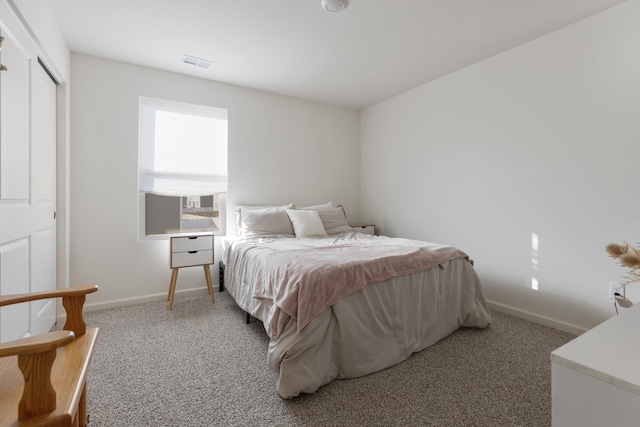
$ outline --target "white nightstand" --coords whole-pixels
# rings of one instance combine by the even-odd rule
[[[213,303],[215,302],[214,297],[210,269],[209,265],[214,263],[214,235],[211,233],[184,233],[180,234],[170,235],[170,266],[172,273],[168,296],[168,309],[172,311],[172,306],[179,269],[184,267],[203,266],[209,294]]]
[[[354,231],[366,234],[374,235],[375,233],[375,225],[368,223],[355,223],[353,224],[349,224],[354,230]]]

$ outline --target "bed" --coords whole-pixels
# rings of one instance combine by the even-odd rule
[[[343,210],[330,204],[296,208],[291,205],[272,207],[238,207],[238,236],[226,238],[223,243],[224,286],[241,309],[262,322],[270,339],[266,364],[278,374],[277,393],[286,400],[302,393],[312,393],[337,378],[355,378],[379,371],[406,360],[413,353],[429,347],[461,327],[487,328],[491,320],[483,289],[468,255],[457,248],[425,242],[359,233],[349,227]]]

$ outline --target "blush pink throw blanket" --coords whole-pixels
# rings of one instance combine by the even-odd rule
[[[253,297],[273,301],[269,319],[269,327],[272,338],[277,337],[282,331],[289,316],[297,320],[297,331],[301,331],[311,320],[340,299],[367,286],[390,278],[413,273],[431,268],[457,258],[464,258],[471,262],[467,254],[457,248],[401,239],[392,239],[402,242],[393,244],[356,244],[324,246],[315,248],[289,249],[269,252],[254,260],[260,264],[256,266],[257,273]]]

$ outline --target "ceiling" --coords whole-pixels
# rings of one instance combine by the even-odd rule
[[[73,51],[315,101],[355,108],[366,107],[616,5],[625,0],[350,0],[348,7],[340,13],[327,13],[317,0],[47,0],[69,47]],[[184,54],[213,61],[208,69],[182,63]]]

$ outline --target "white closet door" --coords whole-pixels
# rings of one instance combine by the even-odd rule
[[[56,128],[56,85],[39,63],[33,63],[31,122],[33,155],[33,169],[32,176],[34,190],[32,200],[36,223],[32,243],[32,280],[30,292],[56,289]],[[31,303],[31,334],[39,334],[49,331],[55,322],[56,316],[56,300],[43,300]]]
[[[28,34],[6,7],[4,3],[0,3],[0,34],[4,39],[0,55],[0,63],[8,68],[0,73],[0,295],[41,291],[56,288],[55,277],[56,241],[54,212],[56,203],[55,192],[56,159],[55,100],[55,86],[37,62],[37,51]],[[50,300],[31,304],[24,303],[0,309],[0,343],[49,330],[55,320],[55,303]],[[45,77],[50,80],[45,85]]]

